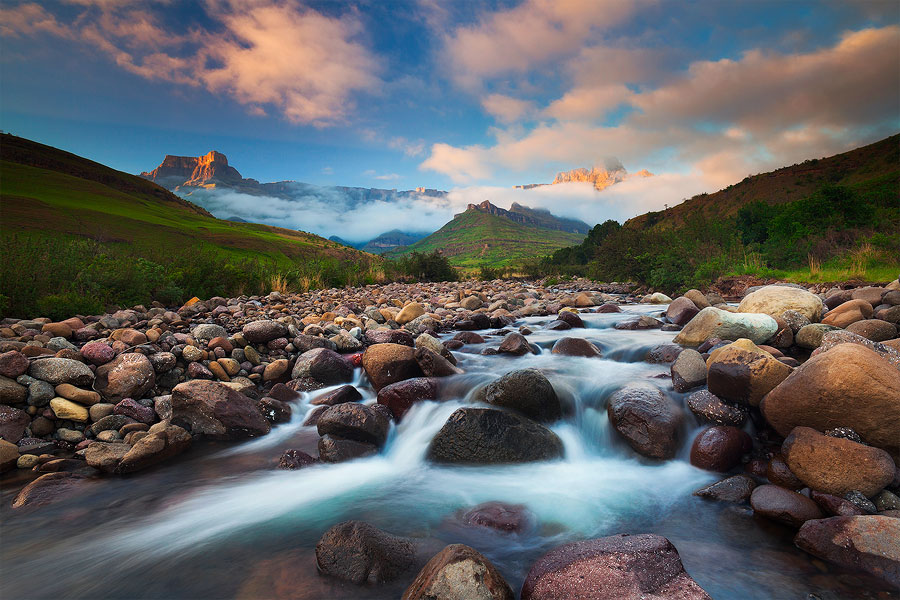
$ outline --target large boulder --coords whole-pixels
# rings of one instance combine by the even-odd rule
[[[27,373],[32,377],[46,381],[54,385],[69,383],[76,386],[90,386],[94,380],[94,374],[87,365],[79,361],[65,358],[50,357],[33,360]]]
[[[16,350],[11,350],[0,354],[0,375],[9,378],[14,379],[23,374],[29,369],[29,359],[23,354]]]
[[[373,386],[377,391],[390,384],[415,377],[421,377],[423,374],[415,356],[415,349],[409,346],[391,343],[378,343],[367,348],[362,357],[362,365]]]
[[[675,299],[668,307],[666,311],[667,318],[672,322],[679,325],[684,325],[689,322],[692,318],[698,314],[700,310],[694,302],[685,296],[682,296]]]
[[[264,344],[272,340],[283,337],[287,337],[288,331],[286,325],[280,322],[271,320],[260,320],[245,324],[242,330],[242,334],[246,341],[252,344]]]
[[[524,369],[507,373],[500,378],[490,383],[479,391],[477,399],[488,404],[517,411],[530,418],[542,422],[550,422],[560,419],[562,411],[560,402],[551,383],[538,369]]]
[[[417,302],[412,302],[404,307],[395,318],[396,322],[401,325],[404,325],[425,314],[425,309],[423,305]]]
[[[71,496],[80,491],[84,491],[87,481],[85,477],[79,474],[64,471],[44,474],[30,482],[18,493],[12,504],[12,509],[33,508],[48,504]]]
[[[452,362],[442,355],[426,347],[418,347],[415,351],[415,358],[423,374],[427,377],[445,377],[464,373],[461,369],[455,366]]]
[[[189,428],[192,435],[202,434],[214,439],[238,439],[268,434],[270,425],[253,400],[223,384],[207,380],[192,380],[177,385],[172,392],[172,423]]]
[[[509,354],[517,356],[521,356],[530,353],[534,353],[533,349],[530,345],[527,340],[522,334],[515,332],[511,332],[505,336],[498,348],[498,352],[502,354]]]
[[[851,324],[847,327],[847,331],[861,336],[874,342],[880,342],[889,340],[897,337],[897,327],[892,323],[878,319],[865,319]]]
[[[751,406],[758,406],[763,397],[785,379],[791,373],[792,368],[776,359],[769,353],[761,349],[748,339],[741,339],[733,343],[712,351],[707,361],[707,383],[709,391],[724,400]]]
[[[514,600],[515,596],[506,581],[490,561],[479,552],[468,546],[461,544],[452,544],[447,546],[427,563],[404,593],[401,600]]]
[[[691,464],[702,469],[721,472],[729,471],[740,463],[741,457],[752,449],[752,440],[747,433],[735,427],[727,426],[714,426],[700,432],[696,437],[691,447],[690,458]]]
[[[691,389],[705,384],[707,379],[707,365],[701,354],[695,350],[691,349],[684,349],[677,357],[672,365],[670,370],[674,389],[678,392],[685,392]]]
[[[102,394],[107,401],[116,403],[126,398],[138,399],[152,389],[155,384],[155,371],[150,361],[145,355],[138,353],[126,353],[120,355],[112,361],[97,368],[97,373],[94,388]]]
[[[438,396],[438,387],[436,379],[425,377],[417,377],[388,385],[379,390],[377,397],[377,403],[387,407],[395,419],[401,419],[414,404],[426,400],[436,400]]]
[[[349,581],[358,585],[369,583],[380,583],[394,580],[412,567],[415,560],[415,547],[409,540],[386,533],[365,522],[357,521],[346,521],[333,526],[322,536],[315,548],[317,565],[320,573]]]
[[[25,430],[31,423],[31,418],[25,411],[8,406],[0,404],[0,438],[14,444],[18,442],[23,437]]]
[[[683,412],[669,397],[656,387],[648,384],[633,384],[620,389],[610,397],[607,407],[608,418],[613,426],[635,451],[650,458],[667,459],[674,457],[679,445],[678,435],[683,419]]]
[[[794,543],[801,549],[817,557],[845,568],[861,570],[881,579],[896,588],[900,588],[900,519],[875,515],[842,516],[806,521],[794,539]]]
[[[849,427],[858,433],[865,442],[888,451],[897,460],[900,456],[900,437],[897,432],[897,425],[900,421],[900,372],[875,352],[858,344],[847,343],[838,345],[826,352],[813,357],[798,368],[764,398],[759,407],[766,419],[781,436],[787,437],[796,426],[804,426],[823,431],[837,427]]]
[[[438,463],[485,464],[498,463],[516,463],[554,459],[563,456],[563,444],[556,434],[542,425],[515,413],[495,409],[463,407],[454,412],[433,439],[428,450],[428,459]]]
[[[341,355],[327,348],[314,348],[300,355],[297,359],[291,374],[292,379],[310,378],[327,385],[332,385],[351,381],[353,376],[353,368]]]
[[[689,409],[701,423],[710,423],[740,427],[747,419],[749,412],[745,406],[727,403],[707,390],[701,390],[691,394],[686,401]]]
[[[528,573],[521,592],[521,600],[702,600],[710,600],[710,596],[686,573],[676,548],[664,537],[654,534],[619,535],[566,544],[550,551],[533,564]]]
[[[795,528],[799,528],[807,521],[814,519],[820,519],[825,516],[815,502],[802,494],[774,485],[767,484],[756,487],[751,494],[750,503],[755,513],[765,517]]]
[[[98,441],[94,441],[89,444],[85,450],[84,457],[88,465],[105,473],[113,473],[117,471],[119,464],[124,457],[131,449],[130,445],[123,443],[107,443]]]
[[[377,410],[363,404],[353,402],[338,404],[327,409],[319,418],[317,422],[317,430],[320,435],[329,435],[373,444],[379,447],[383,446],[387,438],[390,427],[390,418],[386,416],[383,407]]]
[[[177,456],[189,448],[192,441],[191,435],[184,429],[167,421],[162,421],[151,426],[147,434],[137,441],[118,463],[117,471],[121,473],[128,473],[144,469]]]
[[[317,446],[320,460],[327,463],[335,463],[342,462],[378,453],[378,447],[373,443],[337,437],[326,434],[320,438]]]
[[[766,342],[770,338],[778,331],[778,325],[774,318],[768,315],[748,313],[733,313],[713,307],[708,307],[700,311],[682,330],[675,338],[673,342],[688,346],[698,346],[708,339],[714,337],[722,339],[732,339],[747,338],[757,344]]]
[[[868,497],[874,496],[893,480],[896,468],[894,462],[888,453],[878,448],[861,444],[849,439],[827,436],[809,427],[796,427],[782,444],[782,453],[789,468],[802,482],[812,489],[834,495],[843,496],[853,490],[858,490]]]
[[[871,304],[865,300],[859,299],[857,300],[850,300],[839,305],[827,313],[821,323],[837,327],[844,328],[855,322],[871,318],[874,312]]]
[[[800,288],[774,285],[767,285],[745,296],[738,307],[738,313],[760,313],[779,318],[786,310],[793,310],[803,315],[812,322],[817,322],[821,319],[824,309],[823,302],[818,296]]]
[[[601,352],[596,345],[584,338],[565,337],[558,340],[551,349],[551,353],[565,356],[588,357],[597,357],[601,356]]]

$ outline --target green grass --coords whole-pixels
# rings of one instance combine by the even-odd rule
[[[580,243],[585,235],[522,225],[502,217],[473,210],[469,210],[459,215],[433,234],[409,246],[387,253],[389,257],[400,256],[415,252],[429,253],[439,249],[452,265],[467,271],[483,267],[500,268],[518,264],[527,259],[548,255],[560,248]]]

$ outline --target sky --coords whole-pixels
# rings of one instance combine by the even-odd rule
[[[487,197],[503,206],[514,200],[595,222],[606,216],[625,218],[699,193],[715,191],[753,174],[875,142],[900,130],[900,4],[896,0],[818,1],[533,0],[492,2],[420,0],[306,1],[232,0],[62,0],[44,3],[3,0],[0,13],[0,129],[64,149],[134,174],[154,168],[166,154],[194,156],[218,149],[245,176],[264,181],[295,180],[316,184],[407,189],[422,187],[453,190],[454,206]],[[657,177],[631,180],[598,194],[587,188],[522,196],[512,185],[551,181],[557,171],[603,164],[615,158],[631,172],[649,169]]]

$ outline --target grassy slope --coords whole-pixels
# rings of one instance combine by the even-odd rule
[[[679,227],[688,215],[701,214],[713,219],[735,215],[741,207],[759,200],[772,205],[798,200],[814,192],[827,183],[847,186],[865,193],[890,184],[896,189],[900,177],[900,135],[895,135],[878,142],[848,152],[825,158],[805,162],[766,173],[755,175],[715,193],[698,195],[666,210],[646,213],[629,220],[625,226],[640,228],[655,226],[662,228]]]
[[[452,265],[464,268],[499,267],[520,262],[524,259],[546,255],[559,248],[579,243],[585,237],[580,234],[530,227],[513,222],[505,218],[472,210],[463,213],[444,225],[440,230],[410,246],[390,252],[387,256],[397,256],[415,251],[427,253],[440,249]]]
[[[258,224],[240,223],[217,219],[204,210],[176,196],[153,183],[54,148],[9,135],[2,135],[2,160],[0,164],[0,209],[2,213],[2,235],[18,234],[86,237],[107,242],[124,242],[140,248],[149,245],[166,247],[192,245],[211,247],[235,257],[264,256],[283,264],[298,260],[326,257],[354,260],[370,256],[315,235]]]

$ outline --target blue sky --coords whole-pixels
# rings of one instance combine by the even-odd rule
[[[558,170],[596,164],[615,156],[632,172],[645,168],[668,179],[621,201],[645,209],[664,182],[671,198],[722,187],[752,173],[849,149],[895,133],[900,125],[900,6],[895,2],[723,2],[528,0],[524,2],[422,1],[296,2],[210,0],[203,2],[135,2],[127,0],[72,0],[48,3],[4,2],[0,19],[0,128],[135,173],[155,167],[165,154],[198,155],[216,148],[248,178],[374,187],[464,189],[550,181]]]

